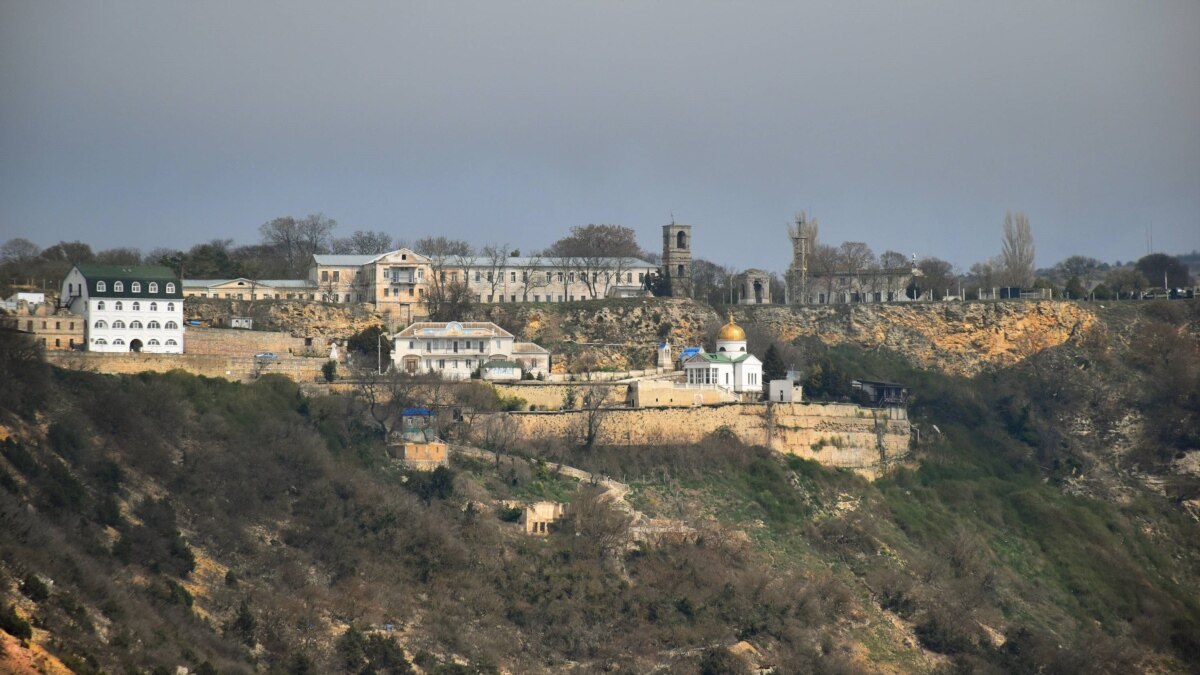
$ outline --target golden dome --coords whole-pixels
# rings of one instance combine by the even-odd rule
[[[742,341],[746,340],[746,335],[744,330],[734,322],[732,314],[730,313],[728,323],[722,327],[717,336],[717,340],[728,341]]]

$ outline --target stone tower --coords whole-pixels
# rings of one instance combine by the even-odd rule
[[[692,297],[692,287],[691,226],[673,223],[663,226],[662,274],[669,288],[671,297]]]
[[[817,224],[816,219],[809,219],[802,210],[797,216],[794,224],[789,225],[788,229],[793,248],[793,261],[786,274],[787,304],[792,305],[803,305],[808,303],[809,256],[816,244],[817,230]]]

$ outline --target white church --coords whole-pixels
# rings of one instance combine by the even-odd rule
[[[711,353],[702,351],[684,361],[683,368],[686,374],[686,387],[713,387],[737,393],[761,393],[763,389],[762,378],[762,362],[748,351],[745,331],[735,323],[731,314],[729,320],[720,330],[716,339],[716,351]]]

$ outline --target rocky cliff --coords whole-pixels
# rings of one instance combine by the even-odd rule
[[[384,324],[383,320],[367,304],[341,305],[293,300],[266,300],[248,301],[217,299],[188,298],[184,305],[185,320],[199,320],[205,325],[216,327],[228,327],[231,317],[250,317],[254,320],[253,328],[257,331],[284,331],[296,337],[316,337],[328,339],[345,339],[368,328]]]
[[[788,341],[802,336],[815,337],[831,345],[852,344],[867,348],[883,347],[908,356],[916,365],[936,368],[952,374],[970,376],[988,368],[1012,365],[1046,348],[1056,346],[1091,329],[1098,319],[1093,312],[1076,303],[1057,301],[1021,301],[1017,302],[971,302],[820,306],[795,309],[777,306],[744,308],[737,313],[748,327],[756,327],[765,333]]]

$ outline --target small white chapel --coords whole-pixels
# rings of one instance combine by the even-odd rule
[[[713,387],[737,393],[762,393],[762,362],[747,350],[747,341],[745,331],[735,323],[731,314],[728,321],[720,330],[716,339],[716,351],[712,353],[702,351],[688,358],[683,365],[686,376],[686,387]]]

